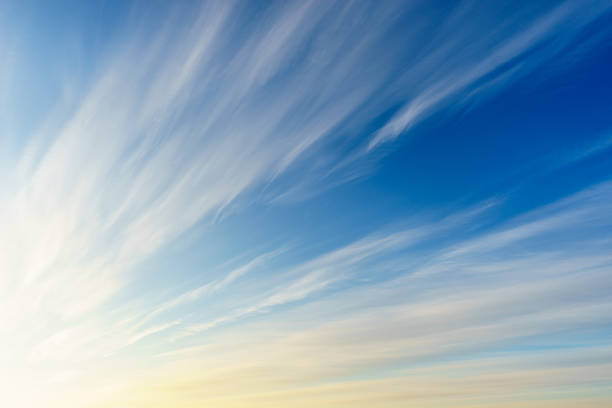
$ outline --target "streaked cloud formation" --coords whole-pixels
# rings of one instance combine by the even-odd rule
[[[191,4],[108,5],[104,12],[114,16],[94,51],[65,52],[59,33],[55,63],[31,70],[45,43],[30,45],[22,34],[33,28],[18,5],[0,8],[0,49],[0,119],[3,131],[0,200],[0,388],[12,407],[218,406],[223,407],[326,406],[446,406],[603,407],[611,401],[612,231],[612,186],[605,168],[589,174],[572,188],[520,207],[511,200],[529,195],[523,180],[513,180],[509,188],[488,191],[486,198],[433,202],[418,211],[410,207],[394,218],[353,219],[351,231],[333,224],[334,237],[318,226],[294,227],[301,214],[315,214],[325,224],[313,201],[376,176],[396,150],[409,149],[411,140],[429,137],[418,128],[468,108],[474,109],[533,74],[557,64],[570,70],[600,46],[603,36],[592,34],[610,14],[610,1],[557,3],[395,2],[198,2]],[[559,152],[553,164],[541,162],[535,175],[552,178],[610,152],[609,137],[584,134],[580,148]],[[270,229],[252,232],[243,217],[264,217]],[[257,247],[242,247],[238,236],[252,233],[260,237]],[[93,35],[70,18],[54,16],[61,25]],[[198,256],[209,247],[219,251],[200,266]],[[380,184],[402,184],[392,177]],[[27,83],[48,84],[34,90]]]

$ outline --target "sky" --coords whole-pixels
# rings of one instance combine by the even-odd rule
[[[435,407],[604,408],[612,402],[612,2],[595,0],[531,1],[180,1],[7,1],[0,8],[0,402],[14,408],[311,407]]]

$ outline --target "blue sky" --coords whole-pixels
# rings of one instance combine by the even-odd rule
[[[526,2],[424,1],[352,2],[4,2],[0,7],[0,187],[1,301],[0,382],[14,407],[45,403],[50,407],[171,406],[267,407],[282,406],[516,406],[533,407],[608,406],[612,398],[612,290],[612,77],[612,4],[608,1]]]

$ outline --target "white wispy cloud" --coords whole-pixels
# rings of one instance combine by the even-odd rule
[[[609,8],[609,4],[601,3],[592,3],[584,10],[584,4],[576,1],[567,1],[561,3],[553,10],[532,22],[523,30],[512,34],[510,38],[504,38],[499,42],[492,45],[485,40],[474,38],[477,47],[483,45],[482,55],[476,59],[460,59],[463,53],[452,47],[440,47],[440,51],[417,63],[434,69],[434,74],[430,75],[422,91],[413,97],[385,124],[377,131],[368,144],[367,150],[371,150],[383,143],[391,141],[439,108],[451,98],[466,101],[466,96],[474,96],[481,91],[482,85],[475,85],[482,80],[493,73],[493,78],[488,79],[489,83],[494,80],[496,89],[520,75],[528,72],[527,68],[533,69],[534,65],[514,61],[515,66],[510,68],[512,75],[506,75],[508,68],[502,69],[504,66],[552,37],[556,37],[549,48],[538,54],[537,59],[556,56],[572,35],[577,35],[583,26]],[[452,26],[442,28],[461,31],[461,19],[470,15],[463,9]],[[456,67],[448,69],[454,58]],[[579,10],[585,14],[576,15]],[[494,74],[497,69],[502,71]],[[463,47],[464,43],[456,45]],[[462,7],[469,8],[470,4]]]
[[[117,358],[146,343],[147,351],[167,357],[197,356],[217,367],[204,382],[245,373],[242,386],[257,377],[282,382],[274,372],[279,366],[296,375],[286,382],[297,386],[301,380],[359,374],[365,365],[387,367],[389,361],[417,361],[514,342],[523,337],[609,324],[609,264],[603,227],[609,226],[610,188],[608,183],[483,233],[480,221],[502,201],[494,200],[441,217],[417,217],[411,227],[393,225],[331,251],[259,273],[291,250],[269,248],[219,277],[202,271],[197,288],[185,290],[184,281],[162,291],[148,286],[127,302],[121,295],[137,265],[158,254],[199,223],[212,224],[231,214],[234,206],[274,202],[319,191],[366,174],[377,149],[452,100],[466,100],[502,87],[559,51],[580,29],[606,11],[610,4],[566,2],[549,11],[536,6],[509,16],[513,30],[492,14],[492,24],[505,26],[496,31],[480,24],[471,4],[463,2],[448,17],[420,13],[428,6],[415,2],[388,2],[384,6],[363,2],[280,2],[264,7],[251,22],[246,2],[203,2],[195,8],[178,5],[143,22],[137,5],[118,42],[110,42],[104,56],[94,56],[95,73],[64,86],[78,91],[52,96],[46,117],[32,118],[34,132],[12,129],[11,106],[21,69],[28,59],[9,25],[0,24],[0,129],[10,142],[0,157],[0,337],[1,385],[9,384],[16,407],[59,403],[54,384],[87,381],[112,394],[122,367],[132,375],[144,369],[136,357]],[[224,339],[224,330],[237,340],[248,327],[279,336],[273,341],[237,345]],[[374,134],[363,135],[363,127],[400,104],[400,110]],[[88,406],[87,387],[73,386],[74,406]],[[519,261],[507,255],[528,241],[532,251]],[[209,298],[223,294],[222,313],[207,307]],[[541,56],[532,59],[528,52],[552,39]],[[546,241],[553,233],[566,237],[557,248]],[[609,146],[608,142],[581,155],[580,160]],[[444,27],[428,42],[430,26]],[[248,358],[254,355],[269,357],[269,365]],[[449,286],[443,289],[435,279],[448,276]],[[41,394],[18,399],[35,387]],[[103,382],[90,371],[107,373]],[[520,285],[517,277],[529,275],[529,281]],[[415,250],[426,243],[431,252]],[[209,335],[211,345],[198,343]],[[455,239],[460,230],[470,237]],[[240,292],[226,294],[240,284]]]
[[[179,324],[181,320],[176,320],[176,321],[163,324],[151,327],[144,330],[135,334],[128,340],[127,345],[131,345],[141,340],[150,335],[161,332]]]
[[[608,254],[607,227],[597,222],[566,222],[587,209],[593,220],[607,220],[610,209],[610,184],[602,184],[527,214],[519,216],[500,229],[482,230],[463,244],[445,241],[431,250],[424,260],[424,268],[439,266],[437,273],[422,273],[418,266],[388,279],[381,279],[369,285],[353,285],[265,315],[207,336],[204,344],[194,343],[159,353],[164,359],[172,357],[181,361],[175,386],[184,392],[192,384],[210,384],[215,392],[195,395],[189,400],[212,403],[258,399],[262,404],[280,404],[295,395],[309,401],[327,387],[347,387],[347,394],[354,398],[364,375],[378,387],[394,383],[403,390],[419,378],[428,380],[407,394],[388,389],[377,394],[390,406],[401,406],[407,399],[433,405],[446,398],[456,402],[459,395],[467,405],[505,400],[512,407],[514,392],[529,392],[533,400],[545,399],[549,389],[568,387],[596,389],[605,394],[612,355],[607,345],[582,334],[609,326],[612,307],[611,286],[612,257]],[[327,275],[307,272],[314,266],[324,265],[332,271],[345,271],[343,261],[359,254],[349,269],[375,275],[380,273],[379,264],[364,263],[365,258],[404,256],[414,242],[415,233],[393,233],[377,239],[366,238],[297,267],[298,275],[277,295],[266,297],[260,305],[276,305],[304,298],[326,285]],[[487,214],[480,211],[466,211],[466,216],[446,217],[426,230],[438,232],[432,236],[420,235],[418,241],[436,238],[474,223]],[[249,316],[238,312],[200,326],[198,330],[208,330],[220,324]],[[345,398],[336,388],[321,404],[332,406]],[[196,373],[196,366],[220,367],[204,374]],[[417,393],[425,384],[436,384],[429,393]],[[483,249],[473,243],[490,241],[496,244]],[[280,383],[288,394],[273,392]],[[530,228],[540,220],[547,228]],[[518,235],[512,232],[523,226],[527,232]],[[230,378],[235,379],[230,388],[222,385]],[[517,239],[529,244],[517,249]],[[505,232],[514,239],[499,239]],[[466,222],[452,223],[447,220],[462,219]],[[368,398],[358,400],[369,407]],[[537,345],[555,346],[540,350]],[[370,246],[379,250],[366,251]]]

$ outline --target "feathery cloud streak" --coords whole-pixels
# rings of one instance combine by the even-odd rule
[[[0,44],[0,101],[3,135],[0,216],[0,298],[2,382],[12,406],[92,406],[87,392],[108,391],[136,407],[148,398],[131,401],[120,389],[138,385],[118,374],[165,373],[169,357],[188,356],[212,370],[204,377],[188,364],[177,378],[197,388],[212,382],[209,395],[190,390],[185,406],[211,400],[213,394],[229,407],[256,391],[262,404],[274,404],[276,383],[297,391],[302,385],[364,375],[366,367],[381,367],[368,386],[375,387],[380,378],[394,378],[387,393],[392,400],[403,377],[388,372],[394,363],[436,362],[438,358],[519,343],[523,337],[547,335],[561,327],[570,332],[609,324],[609,260],[605,255],[610,192],[608,183],[490,232],[478,229],[497,204],[493,201],[443,217],[425,216],[409,228],[392,225],[342,246],[301,259],[287,246],[265,248],[238,263],[196,276],[189,288],[178,278],[163,290],[147,284],[148,276],[135,271],[198,225],[215,226],[250,205],[272,206],[282,200],[308,197],[338,184],[367,175],[381,155],[379,148],[453,102],[477,101],[484,94],[501,88],[553,58],[560,58],[565,46],[610,8],[607,2],[529,5],[511,10],[503,18],[490,7],[462,1],[440,13],[424,2],[387,2],[383,6],[362,2],[277,2],[255,10],[253,3],[224,1],[172,6],[156,12],[135,7],[114,41],[108,41],[104,52],[91,57],[96,68],[86,76],[69,70],[61,92],[50,86],[46,114],[32,117],[32,129],[15,125],[21,107],[15,88],[30,78],[19,76],[31,59],[3,13]],[[230,397],[219,382],[243,373],[238,393]],[[129,301],[121,297],[127,284],[136,282],[144,289]],[[316,384],[304,400],[322,398],[330,384]],[[248,345],[237,340],[250,330],[262,336]],[[554,232],[567,238],[556,246],[545,240]],[[604,363],[594,371],[592,382],[606,378]],[[60,383],[73,391],[63,399],[55,395]],[[533,243],[533,253],[521,253],[523,242]],[[339,396],[354,385],[339,384]],[[177,397],[170,390],[157,401]],[[275,372],[296,373],[282,379]],[[462,229],[477,228],[463,237]],[[265,362],[248,358],[265,355]]]

